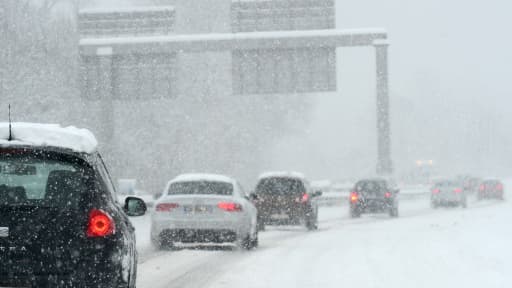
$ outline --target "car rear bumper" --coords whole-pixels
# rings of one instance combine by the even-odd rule
[[[350,206],[351,210],[356,210],[360,213],[385,213],[389,211],[389,210],[397,205],[393,201],[383,200],[367,200],[369,201],[354,203],[350,203]]]
[[[235,231],[227,229],[165,229],[160,232],[159,237],[162,241],[163,240],[170,242],[193,243],[231,243],[237,241],[239,238],[239,234]]]
[[[0,272],[0,286],[17,287],[25,287],[29,286],[34,287],[115,287],[121,282],[121,266],[113,261],[98,261],[98,259],[91,259],[77,263],[73,261],[63,259],[55,262],[62,266],[61,271],[56,270],[46,271],[39,269],[39,264],[30,263],[26,266],[22,267],[13,267],[10,269],[2,269]]]
[[[164,220],[160,219],[152,221],[151,232],[151,237],[153,241],[160,241],[162,237],[170,237],[178,242],[183,242],[179,239],[184,239],[184,242],[215,242],[219,243],[224,242],[234,242],[233,237],[250,234],[251,228],[251,224],[245,218],[236,219],[235,217],[230,219],[212,219],[210,220],[206,219],[200,220],[194,219],[193,221],[189,220],[168,219]],[[216,241],[209,241],[212,239]]]

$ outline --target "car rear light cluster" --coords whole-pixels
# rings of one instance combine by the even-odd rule
[[[480,184],[479,190],[483,192],[484,191],[486,190],[486,186],[482,184],[481,186]]]
[[[435,194],[439,194],[440,193],[440,189],[438,188],[434,188],[433,190],[432,188],[432,193]]]
[[[115,234],[115,223],[113,219],[107,213],[102,210],[98,209],[92,209],[89,214],[87,229],[86,235],[91,238],[96,237],[103,237]]]
[[[180,206],[176,203],[159,203],[156,207],[156,211],[159,212],[169,212],[174,209],[178,208]]]
[[[502,191],[503,189],[503,185],[501,184],[497,184],[496,187],[497,192],[498,191]]]
[[[392,195],[391,192],[387,192],[384,194],[385,198],[391,198]]]
[[[358,201],[359,197],[357,193],[358,192],[351,192],[350,197],[350,202],[354,203]]]
[[[232,202],[221,202],[216,206],[221,209],[228,212],[238,212],[242,211],[242,207],[240,204]]]
[[[456,193],[460,193],[464,190],[461,188],[455,188],[454,191]]]

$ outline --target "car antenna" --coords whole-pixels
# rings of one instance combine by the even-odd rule
[[[8,111],[9,125],[9,134],[8,141],[12,141],[13,140],[12,137],[12,129],[11,112],[11,106],[9,103],[8,107]]]

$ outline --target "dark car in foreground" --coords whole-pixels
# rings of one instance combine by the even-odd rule
[[[499,180],[493,179],[488,179],[486,180],[485,180],[480,184],[478,192],[477,197],[478,200],[491,198],[503,200],[504,198],[504,187],[503,183]]]
[[[464,184],[462,182],[455,180],[442,180],[435,182],[431,189],[431,207],[435,209],[441,206],[459,206],[465,208],[467,207],[467,192],[464,188]]]
[[[350,216],[354,218],[358,217],[362,214],[367,213],[387,213],[392,217],[398,217],[399,215],[398,204],[399,206],[398,196],[399,190],[394,187],[391,182],[385,179],[376,178],[374,179],[366,179],[358,181],[354,186],[349,196],[350,212]]]
[[[258,211],[258,226],[259,230],[264,230],[265,225],[304,225],[309,230],[317,229],[318,225],[318,205],[314,198],[321,195],[321,191],[313,192],[308,182],[302,174],[289,172],[272,172],[261,175],[258,182],[255,190],[252,196]]]
[[[13,124],[9,137],[0,138],[0,286],[21,287],[135,287],[137,260],[134,230],[126,214],[135,216],[144,214],[146,209],[144,202],[137,198],[130,197],[126,199],[125,206],[121,207],[115,200],[115,192],[107,170],[96,148],[96,140],[86,130],[49,125]],[[5,134],[5,125],[0,124],[0,136]]]

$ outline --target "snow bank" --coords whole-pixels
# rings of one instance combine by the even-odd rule
[[[57,124],[48,124],[28,123],[18,122],[12,123],[12,141],[9,141],[9,124],[4,122],[0,124],[0,146],[36,146],[55,147],[69,149],[76,152],[91,153],[95,152],[97,149],[98,143],[93,133],[86,129],[77,128],[73,126],[63,127]]]

